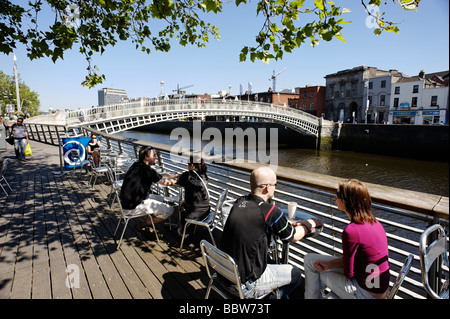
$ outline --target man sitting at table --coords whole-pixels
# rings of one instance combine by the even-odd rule
[[[170,186],[176,183],[178,175],[161,175],[150,166],[155,164],[157,158],[155,150],[148,146],[143,146],[139,152],[139,160],[132,165],[127,172],[124,178],[120,194],[121,203],[123,209],[130,210],[134,209],[138,211],[143,211],[152,216],[154,223],[158,223],[165,220],[171,216],[174,211],[173,207],[163,202],[163,197],[158,195],[151,194],[151,187],[154,182],[166,186]],[[147,225],[151,225],[150,219],[146,221]]]
[[[243,288],[244,298],[257,298],[270,292],[276,288],[280,288],[280,297],[286,297],[301,284],[301,270],[295,266],[287,264],[267,264],[268,248],[271,236],[277,236],[283,241],[298,241],[314,228],[324,224],[316,219],[310,219],[303,221],[289,222],[278,207],[269,202],[274,195],[277,178],[275,173],[269,168],[263,167],[254,170],[251,175],[250,180],[251,194],[238,198],[232,208],[225,225],[220,248],[231,256],[237,264]]]

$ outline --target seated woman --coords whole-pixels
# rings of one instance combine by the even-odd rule
[[[388,243],[384,228],[377,220],[371,211],[371,198],[365,185],[356,179],[352,179],[339,184],[336,195],[336,200],[338,208],[346,213],[351,222],[344,230],[342,234],[342,245],[343,253],[342,257],[324,256],[316,254],[306,254],[305,259],[305,299],[317,299],[321,298],[320,287],[323,282],[334,294],[343,299],[364,299],[385,298],[387,294],[389,285]]]
[[[207,183],[208,178],[206,174],[207,170],[207,166],[202,159],[195,160],[191,155],[188,165],[188,171],[184,172],[178,177],[177,184],[185,188],[185,200],[180,210],[180,224],[178,230],[179,235],[181,236],[186,223],[185,218],[200,220],[204,219],[209,215],[210,211],[209,193]]]
[[[96,167],[99,167],[100,161],[100,142],[95,134],[93,134],[87,146],[87,153],[93,157],[94,163]]]

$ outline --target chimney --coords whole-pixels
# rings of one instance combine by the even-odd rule
[[[423,79],[425,76],[425,72],[426,71],[422,70],[420,71],[418,76],[420,76],[418,77]]]

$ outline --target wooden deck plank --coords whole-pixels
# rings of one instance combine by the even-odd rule
[[[11,294],[11,298],[30,299],[31,295],[32,276],[33,234],[34,206],[34,175],[27,175],[26,184],[22,183],[23,205],[19,210],[21,210],[22,220],[19,227],[20,229],[20,236],[15,266],[15,272]]]
[[[48,180],[45,176],[39,175],[35,175],[35,202],[34,231],[33,271],[33,282],[31,294],[33,299],[47,299],[51,298],[51,282],[49,262],[47,240],[44,195],[44,187]]]
[[[197,246],[193,251],[180,253],[178,249],[179,239],[174,232],[162,225],[156,226],[162,242],[158,243],[153,235],[143,235],[135,229],[135,220],[129,224],[120,250],[116,249],[117,243],[113,235],[119,219],[116,207],[109,208],[106,198],[110,188],[103,179],[98,181],[95,187],[88,186],[89,175],[53,174],[59,171],[58,147],[31,141],[34,154],[25,163],[12,159],[8,179],[14,191],[8,197],[0,198],[0,298],[57,299],[152,298],[156,299],[177,298],[203,298],[206,278]],[[78,272],[80,288],[68,286],[69,279],[74,279],[74,269]]]
[[[83,225],[86,226],[86,233],[91,243],[93,252],[97,259],[106,281],[114,298],[132,298],[120,275],[111,259],[105,245],[111,245],[115,246],[110,233],[104,228],[103,223],[98,222],[95,210],[98,206],[91,195],[92,190],[76,182],[69,180],[74,189],[79,189],[81,192],[76,192],[86,217]],[[83,193],[84,190],[87,194],[87,195]]]
[[[45,193],[46,201],[52,203],[52,206],[48,208],[47,215],[47,230],[48,246],[50,265],[52,296],[53,299],[72,299],[72,292],[66,285],[67,274],[66,271],[67,267],[63,251],[63,247],[60,236],[60,230],[58,225],[58,221],[56,216],[58,211],[62,209],[61,205],[54,182],[53,176],[49,175],[47,187],[46,186],[47,193]]]

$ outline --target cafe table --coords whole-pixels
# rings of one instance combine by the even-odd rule
[[[271,245],[273,245],[272,249],[273,251],[272,257],[276,263],[283,264],[287,264],[289,257],[289,248],[290,242],[280,242],[279,238],[274,237],[272,241]],[[297,208],[293,221],[306,220],[311,218],[315,218],[317,217],[301,209]],[[314,231],[305,235],[302,240],[305,238],[313,238],[319,235],[323,230],[323,226],[317,228],[315,228]],[[288,217],[288,209],[280,209],[287,219]],[[281,249],[281,260],[279,257],[278,253]]]

